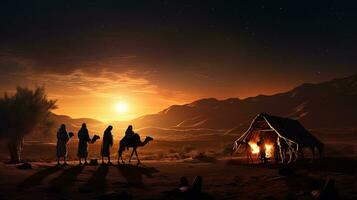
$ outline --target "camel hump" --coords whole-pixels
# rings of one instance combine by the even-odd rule
[[[136,133],[133,136],[129,137],[124,136],[120,141],[121,146],[122,144],[125,145],[130,145],[128,146],[132,145],[132,144],[137,142],[140,141],[140,135]]]
[[[137,133],[136,132],[133,136],[133,138],[137,138],[140,139],[140,135]]]

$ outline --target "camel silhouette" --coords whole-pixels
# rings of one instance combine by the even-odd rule
[[[120,142],[119,144],[118,157],[118,164],[120,163],[120,159],[122,163],[125,164],[124,160],[122,158],[122,154],[126,149],[133,148],[131,155],[129,159],[129,163],[130,163],[134,153],[135,153],[138,163],[139,164],[140,164],[140,160],[138,156],[137,149],[138,147],[142,147],[144,146],[151,141],[155,139],[151,138],[153,137],[147,136],[144,141],[141,141],[140,138],[139,134],[135,133],[134,135],[129,138],[128,137],[124,137]]]

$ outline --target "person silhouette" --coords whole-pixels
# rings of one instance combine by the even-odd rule
[[[67,133],[65,124],[62,124],[58,130],[57,133],[57,144],[56,148],[57,158],[57,165],[60,165],[60,158],[63,157],[64,161],[64,165],[67,165],[67,142],[69,141],[70,137],[71,136]]]
[[[134,135],[135,134],[133,130],[133,126],[131,125],[129,125],[125,132],[125,137],[129,137],[128,138]]]
[[[259,152],[261,163],[266,163],[266,148],[264,138],[264,136],[262,135],[259,136],[259,142],[258,140],[257,145],[259,148]]]
[[[108,164],[111,164],[110,157],[110,149],[113,145],[113,137],[111,131],[114,128],[110,125],[109,125],[104,132],[103,136],[103,140],[101,148],[102,165],[103,163],[104,165],[104,157],[107,157],[108,161],[107,165]]]
[[[87,160],[88,154],[88,143],[91,141],[86,124],[87,123],[83,123],[81,128],[78,132],[78,140],[79,138],[78,146],[78,150],[77,155],[79,160],[79,164],[82,164],[81,161],[83,157],[85,161],[85,164],[88,164]]]
[[[250,139],[246,139],[245,144],[244,142],[247,159],[249,165],[249,163],[254,163],[252,156],[253,153],[251,152],[253,151],[252,148],[249,143],[250,141]]]
[[[129,125],[125,132],[124,141],[127,143],[129,143],[131,138],[135,135],[135,132],[133,130],[133,126],[131,125]],[[130,147],[127,147],[127,151],[129,148]]]

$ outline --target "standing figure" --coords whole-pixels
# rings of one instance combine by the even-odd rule
[[[104,164],[104,157],[107,157],[108,161],[108,164],[111,164],[110,157],[110,149],[113,145],[113,137],[111,131],[113,127],[110,125],[109,125],[104,132],[103,136],[103,140],[101,148],[102,164]]]
[[[266,163],[266,148],[264,138],[261,134],[259,138],[261,139],[257,142],[257,145],[259,148],[260,159],[262,163]]]
[[[77,155],[79,160],[79,164],[83,164],[81,162],[81,160],[83,157],[85,161],[85,164],[88,164],[87,160],[88,154],[88,144],[91,140],[89,135],[88,130],[85,123],[83,123],[81,128],[78,132],[78,137],[79,141],[78,146],[78,150]]]
[[[253,155],[252,150],[253,152],[252,148],[249,143],[250,139],[247,139],[245,143],[245,149],[247,158],[248,164],[251,163],[255,163],[253,162],[252,153]]]
[[[67,165],[67,160],[66,162],[67,156],[67,147],[66,145],[70,138],[69,134],[67,133],[66,128],[64,124],[62,124],[57,132],[57,165],[60,165],[60,158],[63,157],[64,161],[64,165]]]

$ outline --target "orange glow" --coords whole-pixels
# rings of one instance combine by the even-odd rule
[[[272,157],[273,151],[273,145],[267,144],[265,145],[266,149],[266,157],[268,158]]]
[[[158,74],[151,72],[143,72],[135,70],[128,70],[117,72],[103,70],[96,73],[88,73],[79,69],[67,74],[58,74],[54,73],[46,74],[26,74],[32,82],[25,82],[22,86],[27,86],[32,87],[33,82],[37,85],[44,85],[49,98],[57,100],[58,109],[54,110],[55,114],[67,115],[73,118],[90,118],[109,123],[113,121],[128,121],[142,116],[148,114],[153,114],[161,111],[173,105],[177,105],[189,103],[202,98],[213,97],[219,99],[223,99],[237,96],[241,98],[263,93],[270,94],[286,90],[276,83],[266,84],[259,82],[263,80],[254,80],[254,85],[250,82],[241,85],[239,90],[235,87],[227,88],[223,91],[221,85],[212,85],[213,81],[204,82],[197,84],[192,84],[191,81],[197,81],[196,75],[188,76],[179,76],[176,80],[186,80],[173,84],[169,74]],[[12,86],[2,86],[0,89],[11,92]],[[261,85],[267,85],[263,89]],[[285,84],[284,87],[290,87]]]
[[[273,153],[273,145],[269,144],[265,144],[266,152],[266,157],[268,158],[272,157]],[[252,149],[252,153],[255,154],[259,154],[260,151],[258,146],[256,142],[250,142],[248,143]]]
[[[119,113],[124,113],[128,112],[129,108],[128,104],[125,102],[118,102],[115,106],[116,111]]]
[[[248,143],[252,149],[252,153],[254,154],[258,154],[259,152],[259,148],[255,142],[250,142]]]

